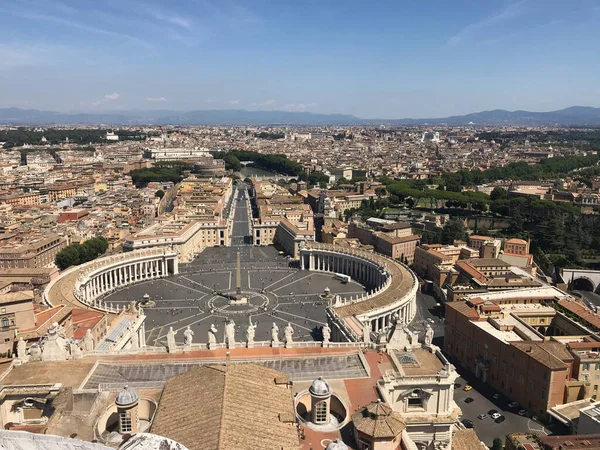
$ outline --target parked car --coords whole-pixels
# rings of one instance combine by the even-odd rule
[[[489,410],[487,414],[491,416],[494,414],[498,413],[499,412],[495,409],[490,409],[492,410]]]
[[[527,416],[527,411],[523,409],[522,409],[518,411],[518,414],[521,416]]]
[[[495,418],[495,423],[500,423],[504,421],[505,421],[505,417],[501,415],[501,416],[496,419]]]
[[[503,416],[501,414],[496,412],[496,413],[491,414],[491,418],[495,420]]]
[[[520,406],[518,402],[512,401],[514,402],[509,403],[508,406],[510,408],[518,408]]]
[[[471,420],[467,419],[463,419],[462,421],[463,425],[467,428],[473,428],[474,426],[473,422]]]
[[[484,413],[478,415],[478,419],[482,420],[488,417],[488,415]]]
[[[434,323],[434,320],[431,318],[427,318],[427,321],[430,323]]]
[[[457,389],[461,387],[462,385],[459,383],[454,383],[454,388]]]
[[[500,399],[501,398],[501,394],[497,393],[493,395],[493,399],[496,400]]]
[[[464,386],[463,390],[465,391],[469,391],[473,389],[472,386],[467,384],[467,385]]]
[[[468,397],[463,401],[466,403],[470,403],[474,401],[474,399],[470,397]]]

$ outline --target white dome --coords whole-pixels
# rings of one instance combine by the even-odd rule
[[[309,389],[310,394],[314,396],[321,397],[326,397],[331,396],[332,391],[330,385],[326,380],[320,377],[313,381]]]
[[[117,406],[126,407],[134,406],[138,401],[139,397],[135,390],[129,389],[126,385],[123,390],[119,392],[116,398],[115,403]]]
[[[326,450],[348,450],[347,444],[343,444],[345,443],[339,439],[335,439],[329,443],[325,449]]]

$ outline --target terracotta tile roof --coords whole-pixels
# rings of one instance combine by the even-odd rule
[[[582,304],[575,301],[571,301],[567,299],[562,299],[557,303],[561,306],[579,317],[584,321],[600,329],[600,318],[597,314],[590,310]]]
[[[61,323],[70,314],[73,309],[64,305],[60,305],[43,311],[35,312],[35,319],[36,327],[22,330],[19,329],[18,336],[23,336],[24,340],[37,339],[43,336],[53,322]]]
[[[452,308],[458,313],[467,317],[467,318],[476,320],[479,319],[479,315],[475,308],[471,306],[465,301],[457,301],[451,302],[446,303],[446,308]]]
[[[520,350],[528,355],[544,366],[552,370],[567,369],[567,365],[561,360],[559,356],[552,353],[553,351],[557,351],[557,347],[544,346],[545,343],[529,342],[511,342],[510,345]],[[574,358],[569,354],[571,360]],[[560,355],[562,356],[562,351]]]
[[[480,440],[476,433],[473,429],[456,429],[456,430],[452,439],[452,450],[471,450],[485,448],[482,446],[477,444]]]
[[[455,264],[460,270],[464,272],[471,277],[482,282],[487,282],[487,279],[484,274],[468,263],[464,261],[459,261]]]
[[[300,449],[300,444],[295,424],[295,416],[292,392],[286,384],[275,384],[275,378],[288,377],[284,373],[253,364],[238,364],[232,363],[227,366],[205,366],[168,379],[163,391],[152,427],[152,432],[172,439],[184,445],[191,450],[233,450],[250,448],[260,450],[285,449]]]
[[[371,437],[378,438],[388,438],[392,439],[399,435],[406,427],[405,423],[403,422],[401,414],[392,410],[392,408],[383,402],[377,401],[369,404],[352,415],[352,421],[355,429]]]

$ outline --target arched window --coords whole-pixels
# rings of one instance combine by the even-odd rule
[[[6,317],[2,317],[1,322],[2,328],[8,328],[9,326],[9,319]]]

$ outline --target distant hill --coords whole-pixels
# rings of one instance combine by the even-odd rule
[[[229,110],[204,110],[182,111],[159,110],[145,111],[138,110],[101,113],[63,113],[31,109],[7,108],[0,108],[0,124],[29,125],[71,124],[110,125],[277,125],[370,125],[385,124],[408,125],[497,125],[600,126],[600,108],[575,106],[560,110],[547,112],[512,111],[500,110],[485,111],[459,116],[453,116],[442,118],[408,119],[362,119],[352,115],[338,114],[320,114],[305,112]]]

